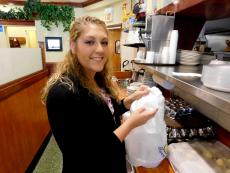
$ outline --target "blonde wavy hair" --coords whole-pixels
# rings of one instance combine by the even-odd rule
[[[65,56],[64,61],[59,63],[56,68],[55,73],[53,73],[43,90],[42,95],[42,100],[45,105],[47,98],[50,89],[56,84],[54,83],[59,82],[63,83],[68,86],[70,90],[75,91],[73,82],[69,79],[69,75],[79,80],[82,86],[87,89],[89,90],[89,94],[93,94],[97,98],[101,98],[101,96],[99,92],[98,91],[98,87],[92,81],[87,78],[83,71],[83,67],[81,65],[78,61],[78,58],[69,50],[67,54]],[[77,18],[76,20],[72,22],[70,29],[70,42],[72,41],[76,42],[78,38],[81,34],[85,27],[84,26],[88,24],[94,24],[102,26],[108,34],[108,32],[105,23],[101,20],[97,18],[88,16],[84,16],[84,17]],[[104,68],[101,72],[97,72],[95,76],[95,80],[96,80],[98,86],[105,89],[112,97],[117,99],[118,98],[116,94],[115,89],[113,86],[111,78],[111,65],[108,57],[107,63],[106,61]]]

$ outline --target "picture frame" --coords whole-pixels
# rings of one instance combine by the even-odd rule
[[[116,40],[115,43],[115,52],[116,54],[120,54],[120,40]]]
[[[47,51],[61,51],[63,50],[62,41],[62,37],[45,37],[46,52]]]
[[[104,20],[106,22],[111,22],[113,19],[113,8],[111,7],[107,8],[104,10],[105,15]]]

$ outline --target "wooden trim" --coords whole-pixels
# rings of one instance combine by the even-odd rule
[[[46,76],[48,76],[48,70],[46,69],[47,70],[42,70],[38,72],[36,72],[30,75],[17,79],[6,84],[0,86],[0,101],[21,90],[31,85],[37,81],[38,81]]]
[[[139,167],[135,168],[136,173],[175,173],[169,161],[167,160],[169,159],[164,159],[157,167],[153,168],[149,168]]]
[[[122,24],[120,22],[119,24],[109,25],[107,25],[107,29],[112,29],[116,28],[117,29],[121,29],[122,28]]]
[[[33,20],[24,20],[16,19],[18,20],[14,19],[6,20],[0,19],[0,24],[3,25],[16,25],[31,26],[35,26],[35,21]]]
[[[194,44],[198,37],[201,30],[205,23],[205,20],[196,18],[188,17],[176,16],[174,25],[174,29],[178,30],[179,34],[178,45],[178,49],[181,49],[192,50]],[[189,37],[188,35],[189,33]]]
[[[89,0],[87,1],[82,3],[82,6],[85,7],[93,4],[99,2],[103,0]]]
[[[11,0],[1,0],[0,3],[1,4],[7,4],[11,3],[15,5],[22,5],[22,7],[25,3],[25,1]]]
[[[206,0],[189,0],[191,1],[185,0],[180,0],[180,2],[179,3],[175,5],[172,3],[171,3],[168,5],[164,7],[157,11],[158,13],[162,14],[166,14],[166,12],[175,12],[177,13],[196,5]]]
[[[54,73],[56,68],[57,62],[47,62],[45,65],[49,72],[49,76],[51,76],[52,73]]]
[[[114,71],[113,74],[113,76],[117,77],[118,79],[122,79],[131,78],[132,76],[132,71]]]
[[[49,4],[61,6],[64,5],[62,6],[67,6],[80,7],[82,8],[83,7],[82,3],[67,2],[41,2],[44,4]]]
[[[45,51],[45,43],[43,42],[38,42],[39,47],[41,50],[42,59],[42,63],[43,69],[46,69],[46,58],[45,54],[46,56]]]
[[[179,3],[175,5],[172,3],[168,5],[157,11],[158,13],[162,14],[166,14],[166,12],[176,12],[177,15],[190,17],[194,18],[198,18],[208,20],[212,20],[219,19],[223,18],[230,17],[230,9],[229,11],[230,5],[229,0],[184,0],[180,0],[180,2]]]
[[[41,92],[48,80],[48,76],[46,76],[41,79],[33,83],[29,86],[19,91],[0,101],[0,119],[1,129],[5,129],[0,133],[0,138],[2,142],[0,144],[1,157],[0,172],[7,173],[25,173],[25,171],[28,167],[39,149],[50,130],[50,127],[47,114],[46,108],[44,104],[42,104],[41,97]],[[18,88],[15,85],[14,88]]]
[[[79,7],[83,8],[84,7],[91,5],[100,1],[103,1],[101,0],[88,0],[88,1],[80,3],[68,2],[58,2],[60,1],[56,2],[57,1],[49,2],[43,2],[41,3],[47,4],[62,5],[70,6]],[[1,4],[6,4],[11,3],[15,5],[19,5],[24,6],[25,1],[13,0],[2,0],[0,3]]]

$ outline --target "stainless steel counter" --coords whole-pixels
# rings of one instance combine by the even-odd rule
[[[202,83],[199,77],[183,77],[173,76],[172,72],[178,72],[187,73],[185,72],[200,73],[201,75],[202,70],[202,66],[184,66],[180,65],[174,66],[154,66],[142,64],[136,64],[152,74],[154,81],[166,89],[171,90],[176,94],[183,98],[190,103],[199,111],[208,117],[227,130],[230,131],[230,93],[218,91],[205,87]]]

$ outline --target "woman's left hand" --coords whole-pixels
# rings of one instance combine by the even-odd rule
[[[143,96],[148,94],[149,92],[149,87],[145,85],[141,85],[139,89],[130,95],[125,98],[124,98],[123,102],[125,107],[128,109],[130,109],[130,107],[133,101],[134,101],[142,97]]]

